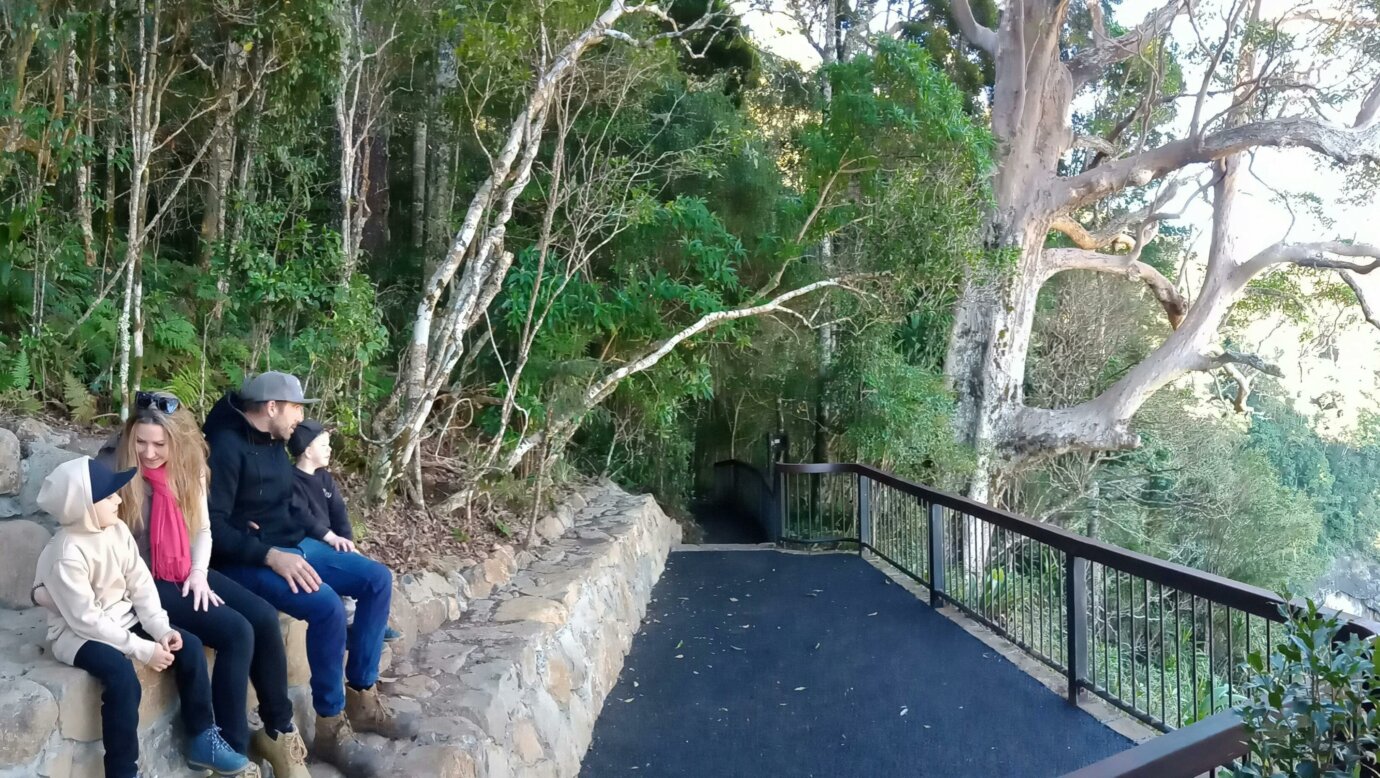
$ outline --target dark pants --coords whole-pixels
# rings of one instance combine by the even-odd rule
[[[142,691],[132,661],[110,645],[96,641],[86,641],[74,657],[74,665],[96,677],[102,684],[102,729],[106,778],[132,778],[137,775],[139,708]],[[183,648],[175,653],[170,670],[176,678],[181,704],[181,717],[187,734],[193,738],[214,725],[210,686],[202,644],[195,635],[179,628],[183,641]],[[140,628],[135,633],[147,637]]]
[[[287,662],[276,608],[218,571],[209,571],[208,578],[209,587],[225,602],[206,611],[194,610],[192,596],[182,597],[180,584],[156,580],[161,602],[173,625],[198,637],[204,645],[216,651],[211,687],[216,722],[221,728],[224,739],[239,753],[247,755],[250,735],[246,712],[248,683],[252,681],[260,702],[259,713],[270,733],[291,731],[293,710],[287,694]]]
[[[320,541],[308,537],[297,546],[278,550],[304,556],[321,577],[324,585],[316,592],[292,592],[286,580],[266,566],[235,566],[223,568],[222,572],[288,615],[308,623],[306,643],[314,710],[321,716],[335,716],[343,711],[345,703],[344,682],[361,689],[371,687],[376,681],[391,602],[392,576],[386,566],[357,553],[341,553]],[[354,626],[348,629],[341,595],[355,598],[357,602]]]

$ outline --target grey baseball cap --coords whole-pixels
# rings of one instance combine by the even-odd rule
[[[246,380],[240,390],[241,399],[252,402],[265,402],[269,401],[288,402],[306,405],[316,403],[318,399],[305,397],[299,379],[290,374],[270,370]]]

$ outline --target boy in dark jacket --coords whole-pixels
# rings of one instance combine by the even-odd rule
[[[307,535],[327,543],[339,552],[354,552],[353,533],[343,497],[327,468],[331,459],[330,434],[318,420],[309,419],[299,423],[288,441],[288,449],[296,461],[291,509],[292,516]]]
[[[298,526],[306,532],[307,536],[322,541],[341,553],[353,553],[357,551],[353,539],[353,531],[343,496],[327,468],[331,460],[330,433],[318,420],[308,419],[299,424],[289,440],[288,449],[296,461],[295,476],[291,513]],[[384,633],[384,641],[392,641],[402,637],[401,633],[389,626]]]

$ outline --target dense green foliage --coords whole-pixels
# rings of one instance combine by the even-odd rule
[[[767,459],[767,438],[784,433],[786,458],[857,459],[948,488],[962,487],[975,455],[953,441],[953,402],[942,376],[955,305],[968,273],[1002,277],[1012,257],[987,253],[982,237],[996,150],[985,124],[994,73],[990,58],[961,45],[949,2],[919,3],[891,38],[857,46],[815,73],[756,49],[731,15],[717,32],[633,46],[727,4],[684,0],[665,18],[630,14],[558,84],[533,151],[530,175],[498,232],[511,266],[463,340],[464,356],[446,375],[422,431],[421,482],[444,490],[512,471],[525,478],[560,459],[685,506],[720,458]],[[82,422],[113,423],[133,388],[169,388],[200,412],[247,373],[276,368],[300,373],[338,425],[346,463],[360,468],[378,447],[403,386],[398,372],[424,291],[525,108],[537,74],[607,5],[592,1],[296,0],[290,3],[20,0],[0,10],[0,412],[63,412]],[[1380,436],[1372,423],[1350,440],[1324,440],[1276,389],[1257,387],[1253,417],[1220,413],[1219,397],[1163,392],[1136,419],[1145,447],[1132,453],[1065,455],[1011,475],[995,499],[1019,510],[1135,549],[1262,585],[1306,582],[1340,551],[1373,550],[1380,527]],[[1093,398],[1146,356],[1169,330],[1145,291],[1121,277],[1066,274],[1044,287],[1024,393],[1034,406],[1063,407]],[[1075,132],[1113,139],[1135,130],[1157,144],[1178,114],[1146,96],[1187,89],[1178,51],[1158,45],[1118,66],[1072,117]],[[1352,303],[1347,287],[1291,272],[1256,282],[1231,326],[1270,314],[1305,322],[1312,302]],[[1139,258],[1172,279],[1190,245],[1189,231],[1166,223]],[[688,328],[830,277],[845,282],[757,315],[723,320],[660,352]],[[1147,204],[1154,192],[1136,187],[1078,216],[1094,229]],[[1097,152],[1080,146],[1067,154],[1068,173],[1102,164]],[[1086,43],[1091,21],[1082,7],[1070,18],[1068,44]],[[976,2],[978,21],[996,23],[996,5]]]
[[[1285,610],[1286,624],[1276,644],[1251,653],[1247,662],[1250,674],[1245,690],[1246,700],[1238,707],[1247,732],[1248,759],[1232,773],[1238,777],[1309,776],[1332,778],[1373,774],[1376,768],[1375,751],[1380,720],[1373,704],[1377,671],[1374,636],[1361,641],[1354,634],[1340,641],[1342,622],[1333,614],[1324,615],[1310,599],[1300,611]]]

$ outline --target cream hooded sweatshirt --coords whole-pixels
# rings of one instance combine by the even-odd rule
[[[153,578],[140,556],[136,543],[123,521],[100,530],[92,499],[88,458],[81,457],[59,465],[41,486],[37,502],[62,525],[38,558],[35,586],[45,585],[60,614],[49,614],[48,636],[57,659],[71,665],[79,649],[86,641],[100,641],[145,664],[152,660],[156,643],[131,632],[138,624],[157,641],[172,630],[166,612],[162,609]]]

